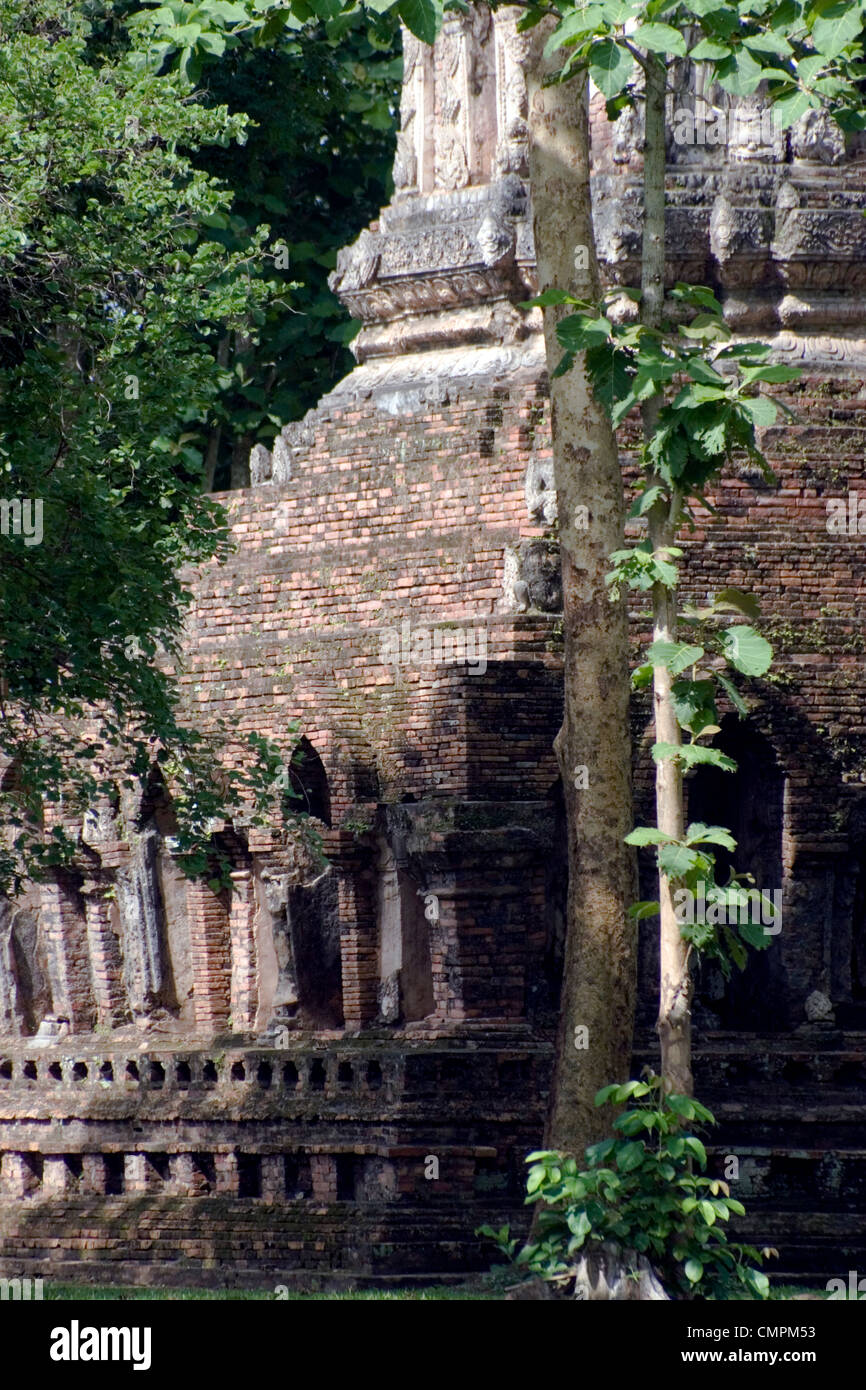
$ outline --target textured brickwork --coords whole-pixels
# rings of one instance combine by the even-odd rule
[[[200,881],[191,881],[186,890],[194,968],[194,999],[196,1024],[204,1032],[215,1033],[226,1027],[230,1016],[232,971],[229,914],[224,899]]]

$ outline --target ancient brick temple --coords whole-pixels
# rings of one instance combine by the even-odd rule
[[[560,716],[560,597],[544,359],[538,314],[519,308],[534,288],[522,51],[513,11],[449,17],[433,51],[408,38],[393,202],[340,258],[333,282],[362,327],[355,370],[304,419],[252,454],[252,488],[225,496],[238,546],[231,560],[198,576],[183,681],[197,719],[220,715],[289,746],[291,721],[301,719],[304,758],[290,776],[322,838],[323,859],[290,831],[213,827],[234,865],[230,894],[184,879],[173,857],[172,808],[156,773],[141,800],[96,808],[81,827],[76,868],[2,910],[0,936],[0,1269],[52,1278],[273,1285],[298,1275],[442,1275],[487,1263],[473,1229],[483,1220],[522,1220],[522,1156],[540,1137],[551,1064],[565,893],[558,774],[551,747]],[[866,1258],[866,789],[863,636],[866,238],[863,150],[813,115],[779,135],[753,100],[735,107],[686,86],[671,105],[669,277],[715,285],[736,334],[762,336],[806,374],[787,396],[795,415],[764,433],[779,485],[745,470],[724,483],[713,515],[687,538],[689,595],[700,599],[730,583],[757,591],[778,656],[771,679],[752,684],[747,725],[728,712],[717,742],[740,760],[735,777],[690,779],[690,816],[731,824],[739,842],[734,864],[782,901],[782,932],[732,985],[704,969],[696,1003],[698,1092],[718,1113],[713,1161],[736,1155],[751,1235],[781,1248],[780,1273],[836,1276]],[[600,110],[593,130],[599,254],[611,283],[636,283],[640,240],[639,127],[628,114],[610,128]],[[646,927],[638,1057],[652,1056],[653,922]],[[635,707],[638,800],[647,793],[647,710]]]

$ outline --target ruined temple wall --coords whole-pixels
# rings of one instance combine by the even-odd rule
[[[556,613],[519,612],[514,582],[507,583],[508,552],[544,537],[543,519],[532,524],[526,507],[540,463],[549,468],[550,448],[543,367],[506,386],[496,378],[450,387],[440,361],[440,377],[420,396],[333,399],[287,433],[293,444],[291,481],[261,485],[240,498],[227,497],[243,548],[231,574],[208,577],[196,608],[200,688],[219,706],[233,688],[217,654],[233,650],[217,637],[224,601],[243,628],[263,614],[270,658],[237,653],[237,688],[275,692],[268,670],[287,658],[294,677],[277,706],[322,729],[329,774],[352,800],[351,758],[371,759],[381,773],[380,795],[501,796],[524,802],[548,795],[557,775],[549,744],[558,721],[559,637]],[[785,930],[773,957],[780,962],[776,987],[791,1025],[801,1020],[804,1000],[817,988],[838,1001],[850,998],[850,914],[859,852],[850,829],[863,799],[866,665],[860,616],[866,572],[858,536],[831,532],[829,503],[866,489],[862,385],[856,373],[812,370],[782,398],[795,415],[764,431],[763,443],[778,481],[771,486],[752,469],[732,469],[711,499],[720,514],[697,513],[695,530],[681,538],[687,554],[682,599],[700,603],[729,584],[756,593],[777,656],[769,679],[747,685],[754,725],[765,737],[785,781],[782,859]],[[247,575],[271,574],[279,511],[297,484],[305,486],[309,470],[317,470],[326,536],[330,510],[364,504],[369,539],[363,537],[315,570],[324,606],[338,593],[343,613],[357,614],[357,625],[323,628],[316,601],[296,601],[290,576],[286,626],[279,627],[278,598],[261,606]],[[488,638],[488,669],[481,675],[388,667],[380,662],[383,629],[448,621],[477,622],[482,614]],[[635,704],[636,776],[640,814],[651,816],[647,712]],[[278,734],[279,726],[263,694],[239,700],[241,717]],[[637,602],[632,615],[636,656],[647,629]],[[622,460],[628,476],[635,440],[626,435]],[[315,690],[315,712],[303,713],[306,690]],[[455,490],[462,511],[448,510]],[[363,482],[345,467],[353,459]],[[305,651],[292,649],[299,631]]]
[[[509,557],[545,533],[526,508],[526,464],[530,455],[549,467],[549,439],[536,444],[537,389],[530,379],[522,384],[465,392],[452,387],[450,397],[422,412],[371,402],[321,408],[306,418],[304,447],[295,450],[291,481],[224,496],[238,550],[225,566],[210,567],[197,583],[188,636],[189,666],[182,679],[197,717],[227,713],[240,730],[253,729],[284,741],[288,720],[300,715],[305,733],[324,760],[335,803],[335,819],[363,796],[364,764],[374,770],[386,800],[431,792],[533,800],[545,794],[556,774],[549,745],[558,715],[551,682],[531,683],[521,674],[520,659],[541,667],[556,664],[556,620],[540,612],[521,614],[508,583]],[[499,730],[521,731],[526,756],[496,744]],[[468,757],[466,718],[474,719],[479,742]],[[432,660],[418,646],[429,639]]]

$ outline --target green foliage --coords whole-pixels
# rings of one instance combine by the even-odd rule
[[[604,3],[559,5],[559,22],[547,45],[548,53],[561,52],[565,56],[557,80],[564,81],[585,70],[607,98],[609,116],[639,99],[638,75],[648,62],[687,58],[708,68],[710,78],[733,96],[749,96],[764,82],[777,126],[787,128],[809,109],[829,108],[843,129],[860,130],[866,125],[860,86],[866,74],[864,58],[865,3],[861,0],[741,0],[735,4],[722,4],[717,0],[608,0]],[[535,23],[542,13],[540,9],[528,17]]]
[[[732,1196],[726,1182],[706,1176],[707,1151],[694,1129],[715,1123],[711,1112],[693,1098],[666,1093],[660,1078],[647,1073],[645,1080],[604,1087],[596,1096],[596,1105],[630,1106],[614,1120],[614,1136],[587,1147],[583,1170],[575,1158],[553,1151],[538,1151],[528,1155],[527,1203],[540,1205],[534,1239],[517,1254],[515,1264],[567,1288],[573,1279],[576,1262],[589,1247],[609,1242],[634,1260],[645,1255],[670,1296],[691,1299],[768,1298],[770,1281],[758,1267],[764,1257],[754,1247],[730,1241],[724,1227],[732,1215],[744,1215],[744,1206]],[[515,1245],[507,1226],[496,1232],[487,1226],[481,1230],[511,1260]]]
[[[217,337],[247,323],[271,292],[267,282],[248,275],[249,264],[261,258],[265,229],[254,229],[231,250],[201,229],[221,225],[231,210],[231,193],[193,164],[190,153],[244,139],[244,117],[190,100],[187,83],[175,73],[158,76],[125,47],[99,49],[85,12],[60,0],[0,1],[0,161],[3,169],[3,217],[0,221],[0,461],[6,497],[39,499],[43,508],[42,541],[28,546],[21,535],[0,537],[0,754],[12,763],[0,790],[0,813],[11,834],[0,865],[3,886],[60,861],[74,849],[61,829],[42,830],[43,803],[63,804],[64,815],[80,813],[100,795],[115,795],[118,781],[144,780],[155,759],[172,756],[203,781],[191,801],[206,803],[237,776],[227,770],[215,780],[215,754],[180,718],[176,679],[187,594],[180,567],[227,553],[224,513],[202,493],[201,422],[222,389]]]
[[[767,344],[729,345],[730,334],[717,301],[706,287],[677,284],[671,297],[692,314],[685,323],[666,324],[660,332],[636,321],[614,322],[607,311],[622,291],[611,292],[598,305],[561,293],[555,301],[577,310],[560,318],[556,332],[565,354],[556,372],[569,371],[578,352],[586,353],[585,362],[595,396],[606,409],[615,428],[620,426],[634,409],[656,396],[664,398],[656,427],[643,449],[645,480],[632,509],[632,516],[643,516],[674,488],[681,497],[702,500],[705,487],[737,450],[744,451],[771,481],[773,477],[757,443],[756,430],[774,423],[778,407],[766,396],[755,394],[760,385],[797,379],[798,369],[767,362],[771,349]],[[551,303],[549,295],[532,303]],[[631,299],[639,299],[638,291],[630,291]]]
[[[152,61],[162,71],[177,68],[198,85],[199,100],[243,114],[250,120],[245,144],[203,149],[192,156],[194,164],[224,182],[235,192],[230,212],[207,234],[230,250],[245,244],[255,226],[264,225],[269,235],[261,256],[248,273],[279,287],[249,318],[249,327],[220,337],[220,356],[225,366],[225,382],[207,418],[207,436],[213,443],[216,487],[233,486],[232,461],[244,463],[254,442],[270,443],[283,425],[302,416],[355,363],[348,346],[358,328],[326,283],[340,248],[351,243],[390,198],[402,61],[395,14],[369,14],[358,8],[302,23],[287,10],[239,5],[176,2],[171,7],[137,10],[129,21],[132,33],[148,39]],[[194,27],[198,36],[184,47]]]

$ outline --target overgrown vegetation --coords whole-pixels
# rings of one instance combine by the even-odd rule
[[[596,1105],[629,1106],[612,1123],[616,1135],[587,1147],[583,1170],[575,1157],[541,1149],[528,1155],[527,1203],[540,1207],[529,1243],[520,1248],[508,1229],[480,1228],[518,1268],[550,1280],[563,1292],[572,1291],[578,1259],[593,1246],[612,1244],[623,1253],[632,1277],[638,1278],[637,1257],[646,1256],[670,1296],[710,1299],[769,1296],[769,1279],[758,1267],[763,1254],[750,1245],[729,1241],[724,1226],[732,1215],[743,1215],[745,1210],[725,1181],[705,1175],[707,1156],[703,1142],[693,1130],[714,1123],[713,1114],[693,1098],[667,1092],[660,1077],[651,1075],[646,1080],[608,1086],[597,1094]]]

